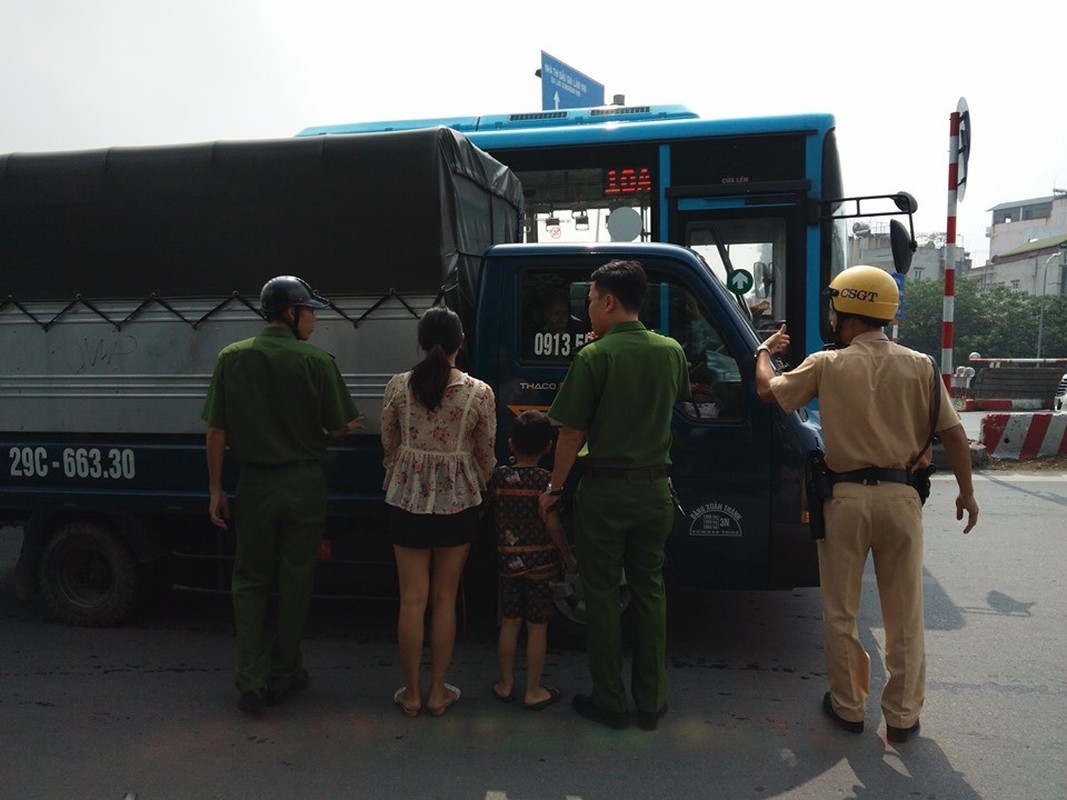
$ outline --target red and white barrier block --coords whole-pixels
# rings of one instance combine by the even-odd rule
[[[988,414],[982,418],[980,440],[991,457],[1019,460],[1027,460],[1049,455],[1067,455],[1067,414],[1055,414],[1051,412],[1031,413],[998,413]]]
[[[1051,402],[1037,399],[982,399],[968,398],[963,401],[963,411],[1039,411],[1044,408],[1051,408]]]

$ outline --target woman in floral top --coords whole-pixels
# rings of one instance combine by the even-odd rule
[[[386,475],[384,485],[389,512],[389,532],[397,563],[400,598],[398,625],[399,652],[405,683],[394,695],[394,701],[407,716],[416,716],[422,705],[420,674],[426,605],[432,597],[431,646],[431,679],[425,707],[436,717],[460,698],[460,690],[445,681],[455,639],[457,591],[470,544],[479,531],[479,507],[486,482],[495,466],[495,398],[491,387],[455,368],[455,358],[464,340],[460,317],[446,307],[433,307],[424,314],[418,325],[418,342],[425,356],[411,371],[393,376],[385,388],[381,425]]]

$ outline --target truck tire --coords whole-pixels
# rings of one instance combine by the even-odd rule
[[[137,588],[137,567],[131,551],[117,534],[100,524],[87,521],[72,521],[56,529],[47,540],[40,559],[39,582],[45,602],[54,616],[65,623],[97,627],[115,625],[130,611]]]
[[[554,613],[548,629],[554,643],[564,647],[584,650],[586,633],[585,603],[579,570],[561,576],[557,583],[554,604]],[[622,616],[623,645],[627,645],[630,638],[630,619],[633,615],[629,612],[631,596],[624,580],[620,587],[620,608]]]

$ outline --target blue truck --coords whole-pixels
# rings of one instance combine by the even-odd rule
[[[521,244],[524,196],[516,175],[452,129],[431,129],[358,135],[0,156],[0,523],[23,531],[15,584],[21,597],[40,596],[53,617],[79,625],[120,623],[157,586],[228,592],[234,536],[210,526],[201,406],[218,350],[259,330],[258,290],[273,274],[299,274],[332,301],[320,314],[313,342],[331,352],[368,423],[363,431],[329,447],[324,461],[330,485],[330,523],[321,547],[316,589],[320,595],[395,597],[395,576],[385,539],[379,413],[385,382],[417,361],[415,324],[423,311],[441,301],[458,310],[467,329],[469,370],[495,388],[501,432],[522,409],[549,407],[573,355],[586,339],[585,283],[594,269],[612,258],[637,259],[647,270],[651,289],[641,317],[648,327],[677,338],[686,350],[694,396],[674,410],[673,479],[683,507],[667,545],[668,569],[678,583],[708,588],[777,589],[818,584],[816,555],[806,522],[803,482],[804,455],[819,444],[819,426],[804,410],[787,414],[755,397],[753,353],[760,342],[749,311],[694,250],[651,243]],[[562,619],[582,624],[580,567],[556,593]],[[491,540],[477,542],[467,571],[492,586]],[[235,485],[237,465],[227,461],[227,486]],[[507,459],[506,436],[499,436],[498,459]]]

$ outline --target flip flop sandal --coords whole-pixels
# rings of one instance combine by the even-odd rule
[[[393,700],[394,702],[405,716],[412,718],[416,717],[419,714],[420,708],[411,708],[403,704],[401,697],[408,687],[402,686],[394,693]]]
[[[545,687],[549,693],[549,697],[541,701],[531,704],[525,703],[525,708],[531,711],[540,711],[556,703],[562,696],[562,691],[558,686]]]
[[[454,699],[447,702],[443,706],[433,708],[426,706],[431,716],[438,717],[442,715],[448,708],[458,702],[462,694],[459,688],[446,682],[444,685],[447,691],[454,695]]]

